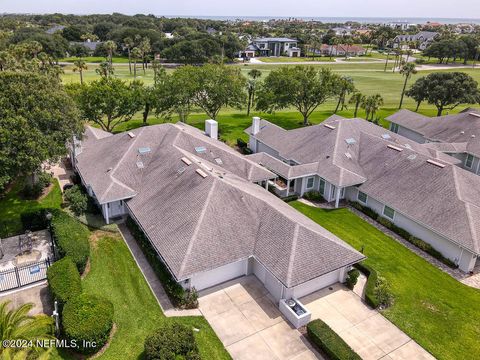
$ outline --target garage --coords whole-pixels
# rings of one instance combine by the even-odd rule
[[[248,266],[248,259],[244,259],[233,263],[222,266],[212,270],[196,274],[191,277],[190,282],[190,286],[199,291],[227,281],[247,274]]]
[[[312,293],[318,290],[329,286],[335,283],[343,281],[343,277],[344,269],[339,269],[329,273],[316,278],[294,287],[286,290],[285,296],[289,297],[300,298],[307,295]]]

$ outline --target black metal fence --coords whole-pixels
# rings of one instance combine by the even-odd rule
[[[47,259],[21,266],[16,266],[12,268],[6,270],[0,271],[0,292],[4,292],[10,290],[18,288],[41,281],[46,279],[46,274],[48,267],[53,263],[53,259],[48,258]]]

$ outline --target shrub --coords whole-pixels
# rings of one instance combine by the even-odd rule
[[[243,149],[247,147],[247,143],[241,139],[239,138],[237,138],[237,146],[241,149]]]
[[[376,285],[378,276],[376,271],[374,269],[363,263],[358,263],[353,266],[356,268],[367,276],[367,282],[365,288],[365,300],[367,304],[373,308],[377,308],[380,304],[380,303],[375,292]]]
[[[303,198],[304,198],[311,201],[324,201],[324,199],[322,195],[319,191],[312,190],[303,194]]]
[[[350,205],[356,209],[360,211],[369,217],[375,220],[377,220],[379,216],[374,210],[366,206],[364,206],[357,202],[350,202]]]
[[[24,231],[27,230],[36,231],[46,229],[48,226],[47,213],[51,213],[52,215],[58,210],[54,209],[39,209],[32,211],[23,213],[20,215],[23,229]]]
[[[378,216],[377,220],[378,222],[379,223],[388,229],[392,229],[393,223],[389,220],[381,216]]]
[[[51,226],[52,226],[52,232],[57,244],[60,257],[68,256],[72,259],[80,273],[83,273],[90,253],[89,240],[88,242],[89,232],[85,226],[63,211],[56,211],[53,215]]]
[[[71,299],[81,294],[82,290],[80,275],[75,265],[69,256],[62,259],[56,262],[47,269],[47,276],[49,287],[53,297],[62,305]]]
[[[30,200],[36,199],[42,194],[43,188],[40,184],[36,183],[34,184],[26,183],[24,186],[22,191],[23,195],[26,199],[32,199]]]
[[[283,197],[282,199],[283,201],[288,202],[295,201],[299,199],[298,195],[290,195],[286,197]]]
[[[53,179],[52,175],[49,173],[42,171],[44,172],[40,172],[37,176],[37,182],[42,189],[48,187],[51,183]]]
[[[378,300],[379,304],[382,308],[386,308],[392,305],[393,303],[393,296],[390,291],[390,288],[386,279],[382,277],[379,276],[376,282],[374,291],[375,295]]]
[[[307,324],[307,329],[308,339],[316,345],[332,360],[361,360],[361,357],[352,350],[349,345],[326,324],[319,319],[316,319]]]
[[[158,329],[152,334],[145,339],[145,356],[146,360],[173,360],[177,359],[194,360],[201,360],[198,349],[192,329],[176,322],[167,322],[162,327]]]
[[[64,196],[65,199],[73,213],[77,216],[81,215],[83,213],[87,210],[88,203],[88,199],[87,195],[83,193],[81,189],[78,185],[74,185],[74,186],[65,191]]]
[[[173,305],[177,307],[190,309],[198,307],[198,297],[197,292],[193,289],[189,291],[185,290],[181,285],[177,283],[163,262],[159,257],[157,253],[146,236],[134,220],[129,217],[126,222],[126,224],[139,245],[163,286],[167,294]]]
[[[76,340],[77,347],[77,351],[84,354],[93,354],[102,348],[108,340],[113,324],[114,307],[112,303],[106,299],[84,293],[68,301],[64,307],[62,314],[63,318],[63,330],[65,337],[69,340]]]
[[[353,269],[348,272],[348,275],[346,279],[346,285],[349,289],[353,289],[357,281],[360,274],[358,270],[357,269]]]

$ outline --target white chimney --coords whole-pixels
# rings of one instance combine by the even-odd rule
[[[255,135],[260,131],[260,118],[258,117],[253,117],[252,126],[252,134]]]
[[[214,120],[210,119],[205,121],[205,132],[207,135],[208,136],[214,139],[218,139],[218,122]]]

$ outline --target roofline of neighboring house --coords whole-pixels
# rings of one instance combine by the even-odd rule
[[[385,119],[391,123],[394,123],[398,125],[403,127],[404,128],[414,132],[424,137],[425,137],[425,139],[429,140],[431,139],[426,138],[424,134],[418,131],[420,130],[413,129],[397,122],[394,121],[396,120],[390,120],[387,118]],[[389,128],[388,130],[390,130]]]
[[[436,230],[427,225],[422,222],[415,219],[394,207],[387,204],[368,194],[368,192],[360,189],[357,189],[362,192],[363,192],[373,199],[387,206],[392,208],[395,211],[399,213],[418,224],[422,226],[440,236],[445,238],[450,241],[456,244],[461,248],[470,252],[472,252],[476,255],[480,255],[480,250],[478,251],[471,249],[469,249],[463,245],[452,239],[444,234],[442,234]]]
[[[138,193],[135,192],[135,194],[131,196],[124,197],[111,200],[107,201],[105,201],[101,202],[97,199],[100,205],[102,205],[110,203],[117,201],[126,200],[130,199],[136,196]]]

